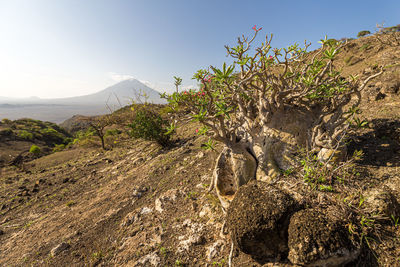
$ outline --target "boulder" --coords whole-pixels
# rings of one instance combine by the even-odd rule
[[[294,264],[304,266],[341,266],[356,259],[359,255],[361,249],[353,243],[345,226],[342,218],[337,214],[341,213],[334,208],[330,209],[315,208],[298,211],[294,214],[290,220],[288,232],[288,244],[289,250],[288,259]]]
[[[238,191],[227,212],[227,228],[236,247],[246,254],[250,254],[257,261],[278,260],[283,257],[286,257],[288,251],[287,242],[287,232],[289,221],[291,216],[299,207],[296,201],[288,194],[267,183],[258,181],[250,183],[241,187]]]

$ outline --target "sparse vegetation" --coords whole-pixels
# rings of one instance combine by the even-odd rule
[[[299,172],[292,172],[291,175],[299,175],[306,183],[310,185],[313,190],[316,189],[322,191],[326,191],[330,192],[334,190],[335,185],[350,181],[355,178],[359,174],[355,167],[355,162],[361,159],[363,154],[362,151],[355,151],[352,157],[344,162],[340,157],[339,149],[325,156],[326,157],[325,162],[321,161],[317,156],[311,155],[304,151],[300,151],[298,161],[301,163],[301,168]]]
[[[3,119],[3,124],[8,126],[6,129],[0,131],[0,135],[6,136],[17,136],[28,141],[33,141],[33,140],[46,143],[47,146],[53,146],[57,144],[68,144],[71,140],[71,135],[63,129],[57,125],[53,123],[49,122],[44,122],[39,120],[27,119],[21,119],[13,121],[7,119]]]
[[[1,120],[1,123],[4,124],[11,124],[12,121],[9,119],[5,118]]]
[[[22,130],[18,132],[17,135],[22,138],[28,140],[33,140],[34,136],[32,133],[25,130]]]
[[[89,118],[88,120],[90,125],[93,130],[91,132],[100,139],[101,143],[102,150],[106,150],[105,143],[105,133],[106,135],[105,129],[110,126],[114,123],[113,116],[110,114],[106,115],[105,115],[94,118]]]
[[[36,155],[40,154],[41,150],[40,149],[37,145],[32,145],[29,151],[29,152],[34,154]]]
[[[366,36],[370,34],[371,34],[371,32],[367,30],[362,30],[364,31],[360,31],[357,35],[357,37],[360,37],[358,38]]]
[[[131,122],[128,126],[130,129],[129,133],[131,137],[138,138],[142,138],[146,140],[150,140],[155,141],[161,145],[166,146],[169,144],[171,136],[174,132],[174,128],[173,125],[168,125],[168,121],[162,118],[160,114],[156,111],[152,110],[152,107],[147,104],[137,104],[132,106],[133,117]]]
[[[66,204],[67,207],[70,207],[76,204],[76,202],[72,200],[70,202],[69,200]]]
[[[377,26],[378,32],[374,34],[375,37],[378,42],[383,45],[387,45],[393,47],[395,47],[400,46],[400,27],[399,25],[391,27],[383,27],[383,23],[382,25],[377,24]],[[388,34],[388,33],[392,33],[393,34]]]
[[[58,144],[56,144],[53,149],[53,152],[59,152],[65,149],[66,146],[63,144],[56,145]]]
[[[360,51],[364,51],[369,49],[371,46],[371,44],[369,43],[365,44],[364,44],[360,47]]]

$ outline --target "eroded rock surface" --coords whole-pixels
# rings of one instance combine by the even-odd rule
[[[155,208],[158,212],[162,213],[164,210],[166,204],[170,202],[171,203],[175,201],[176,200],[179,193],[179,191],[175,189],[171,189],[163,194],[158,198],[155,201]]]
[[[346,228],[342,219],[338,216],[339,212],[335,209],[330,209],[314,208],[299,211],[291,217],[288,232],[288,242],[289,250],[288,259],[294,264],[309,266],[338,266],[353,261],[358,257],[360,250],[350,239]]]
[[[186,231],[186,235],[183,235],[178,237],[179,243],[177,250],[178,253],[183,253],[181,252],[187,251],[194,245],[198,245],[202,243],[204,239],[204,233],[203,235],[204,225],[196,222],[192,222],[189,218],[183,222],[182,227]]]
[[[263,182],[252,182],[247,185],[241,187],[238,191],[227,212],[227,226],[235,246],[245,253],[249,254],[254,258],[258,260],[264,261],[268,259],[279,259],[286,256],[288,250],[287,243],[287,230],[290,217],[298,208],[298,205],[292,197],[273,186]]]

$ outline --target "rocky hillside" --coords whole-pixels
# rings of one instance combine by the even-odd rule
[[[225,215],[215,192],[208,190],[212,178],[216,160],[223,147],[217,144],[215,151],[203,150],[200,145],[206,141],[205,137],[196,135],[197,125],[193,123],[184,125],[178,129],[176,142],[166,149],[150,141],[122,139],[110,150],[104,151],[97,147],[84,148],[77,146],[26,163],[23,169],[11,166],[0,168],[0,265],[5,266],[226,266],[234,266],[336,266],[343,263],[349,266],[397,266],[400,262],[400,176],[398,171],[400,164],[400,47],[381,43],[371,36],[351,41],[341,53],[337,61],[343,68],[344,74],[366,75],[379,65],[386,65],[384,74],[370,82],[364,91],[359,122],[368,121],[368,127],[364,127],[349,139],[347,146],[348,154],[361,149],[365,155],[356,159],[351,179],[344,177],[335,187],[314,189],[303,179],[296,179],[289,172],[283,173],[278,183],[270,185],[252,183],[241,187]]]
[[[64,129],[53,123],[30,119],[21,119],[12,121],[4,118],[0,123],[0,167],[10,164],[15,165],[19,165],[24,161],[36,158],[50,153],[58,145],[66,145],[72,141],[72,135]],[[30,148],[34,145],[39,147],[38,153],[30,153]]]

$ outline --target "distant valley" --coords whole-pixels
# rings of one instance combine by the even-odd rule
[[[145,94],[148,102],[159,104],[165,102],[160,97],[158,92],[135,79],[129,79],[118,83],[105,89],[93,94],[75,97],[51,99],[41,99],[36,97],[20,98],[14,98],[0,97],[0,119],[7,118],[13,120],[21,118],[30,118],[57,123],[60,123],[73,116],[78,114],[83,115],[97,115],[106,113],[129,104],[133,101],[144,101],[146,98],[140,96]]]

